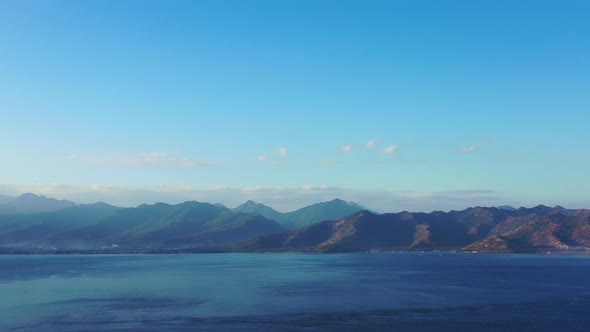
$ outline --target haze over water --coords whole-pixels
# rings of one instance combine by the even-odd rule
[[[444,253],[364,253],[327,255],[287,253],[279,254],[126,255],[104,256],[0,256],[0,331],[151,331],[170,330],[183,331],[206,330],[309,330],[313,331],[336,330],[456,331],[460,330],[481,331],[586,331],[590,323],[590,255],[479,255]]]

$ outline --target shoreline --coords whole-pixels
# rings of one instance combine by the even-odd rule
[[[33,250],[29,249],[23,250],[0,248],[0,256],[7,255],[69,255],[169,255],[192,254],[261,254],[294,253],[319,254],[324,255],[354,253],[369,253],[373,254],[386,253],[413,253],[420,254],[443,253],[474,254],[522,254],[547,255],[590,254],[590,248],[571,250],[551,250],[550,248],[544,249],[524,251],[475,251],[455,249],[443,250],[400,250],[386,249],[378,250],[334,251],[296,250],[253,251],[244,251],[219,248],[196,248],[174,249],[137,249],[119,250],[99,249],[77,250]]]

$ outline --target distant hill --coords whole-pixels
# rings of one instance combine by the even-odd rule
[[[100,220],[110,216],[120,209],[120,208],[103,203],[97,203],[93,204],[81,205],[64,208],[57,211],[31,214],[4,215],[0,215],[0,243],[12,246],[31,247],[37,247],[42,243],[46,242],[48,238],[56,234],[78,228],[94,224]]]
[[[0,205],[0,214],[26,214],[57,211],[57,210],[76,205],[76,203],[65,200],[60,200],[30,193],[25,193],[15,198],[9,199]]]
[[[291,232],[260,237],[243,243],[235,248],[239,251],[305,251],[338,252],[374,250],[459,250],[489,252],[507,252],[534,251],[552,249],[569,249],[590,250],[590,212],[586,210],[567,210],[560,207],[549,208],[544,206],[538,206],[530,209],[522,208],[513,211],[495,208],[475,207],[460,211],[421,213],[400,212],[377,215],[367,211],[361,211],[342,219],[322,222]]]
[[[349,202],[339,199],[335,199],[330,201],[317,203],[288,213],[281,213],[263,204],[249,201],[235,208],[234,211],[246,213],[256,213],[268,218],[276,221],[285,227],[291,229],[297,229],[321,221],[338,219],[349,215],[356,212],[364,210],[365,208],[353,202]]]
[[[140,206],[135,208],[117,208],[102,203],[75,206],[49,213],[22,215],[0,216],[0,247],[77,249],[109,248],[113,246],[124,248],[180,248],[206,246],[216,246],[237,243],[258,236],[287,230],[275,222],[256,214],[246,214],[232,211],[226,208],[206,203],[186,202],[176,205],[160,203]]]

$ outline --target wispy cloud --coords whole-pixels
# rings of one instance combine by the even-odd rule
[[[483,143],[476,143],[478,144],[474,144],[466,146],[460,149],[461,152],[464,153],[472,153],[477,151],[481,149],[485,144]]]
[[[377,145],[378,143],[379,142],[375,139],[373,139],[369,141],[363,146],[367,149],[370,149]]]
[[[344,145],[340,147],[340,151],[344,153],[348,153],[352,151],[353,147],[350,145]]]
[[[265,161],[267,160],[267,156],[265,155],[260,155],[257,159],[260,161]]]
[[[287,148],[285,147],[281,147],[275,151],[281,156],[286,156],[287,152]]]
[[[392,154],[397,150],[398,146],[396,145],[392,145],[390,146],[389,146],[384,149],[383,149],[382,153],[387,155],[391,155]]]
[[[79,161],[99,166],[119,168],[136,168],[159,167],[175,167],[198,168],[215,166],[214,164],[205,160],[182,157],[169,154],[165,152],[151,152],[147,153],[130,154],[128,155],[123,154],[103,156],[87,156],[69,155],[64,158],[71,161]]]

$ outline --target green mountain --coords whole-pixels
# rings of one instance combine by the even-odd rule
[[[15,246],[37,246],[45,241],[52,236],[68,230],[91,225],[101,220],[114,214],[119,208],[103,203],[97,203],[93,204],[80,205],[69,207],[53,212],[36,213],[34,214],[0,215],[0,243]]]
[[[176,205],[160,203],[152,205],[142,205],[136,208],[121,209],[94,224],[69,230],[49,237],[44,245],[59,248],[103,248],[115,246],[121,248],[180,248],[210,246],[216,246],[235,243],[260,235],[281,232],[285,229],[273,221],[256,214],[246,214],[232,211],[225,208],[206,203],[192,202],[187,202]]]

